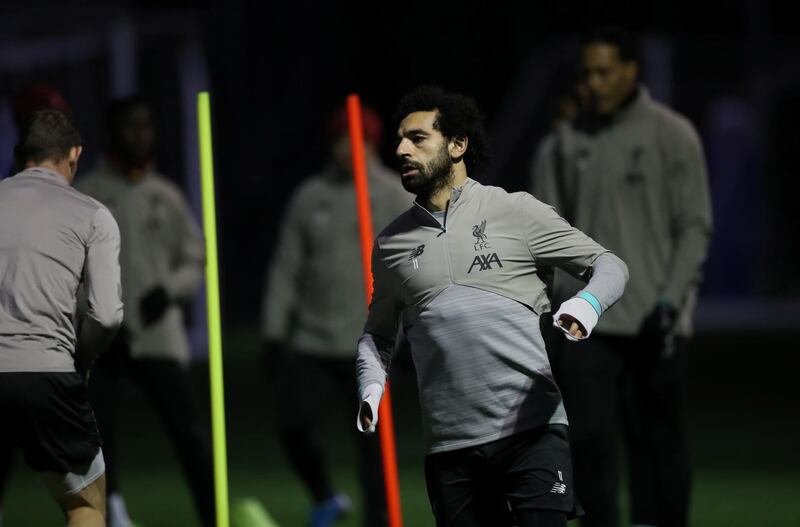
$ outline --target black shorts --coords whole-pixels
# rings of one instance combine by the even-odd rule
[[[89,403],[86,388],[80,374],[66,372],[26,372],[22,373],[0,373],[0,418],[3,424],[2,433],[6,440],[20,447],[28,464],[34,471],[46,472],[85,474],[100,449],[101,443],[94,415]]]
[[[486,525],[513,525],[515,516],[523,512],[536,510],[563,512],[569,519],[583,514],[573,490],[570,450],[566,425],[550,425],[545,428],[520,433],[482,445],[428,455],[425,462],[426,483],[434,515],[438,526]]]

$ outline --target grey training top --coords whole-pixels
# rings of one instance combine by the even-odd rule
[[[306,180],[294,194],[286,210],[277,244],[270,244],[274,251],[263,294],[261,334],[263,338],[281,341],[289,345],[293,350],[318,356],[345,358],[354,358],[353,343],[362,332],[366,306],[354,185],[351,177],[337,174],[334,165],[329,165],[323,172]],[[399,175],[374,160],[368,166],[368,181],[375,233],[379,231],[409,207],[414,197],[403,189]]]
[[[416,369],[426,442],[431,453],[482,444],[549,423],[568,424],[558,388],[552,375],[539,325],[539,318],[524,305],[500,295],[472,287],[453,285],[436,296],[409,329],[407,335]]]
[[[122,236],[120,259],[124,299],[127,309],[125,327],[130,337],[130,350],[133,357],[177,360],[184,363],[189,360],[189,344],[184,325],[182,303],[191,302],[203,278],[205,256],[202,236],[185,198],[178,187],[156,172],[148,169],[140,180],[134,181],[124,175],[111,162],[101,161],[93,171],[76,180],[76,188],[95,198],[108,207],[119,225]],[[171,302],[163,316],[148,326],[144,325],[141,318],[140,303],[144,295],[157,286],[163,286]]]
[[[99,352],[96,348],[114,332],[123,319],[118,258],[120,239],[117,224],[107,209],[95,200],[73,189],[60,174],[39,167],[28,169],[0,183],[0,372],[75,372],[73,357],[76,351],[92,354]],[[89,308],[81,327],[80,337],[76,337],[76,294],[82,281],[86,291]]]
[[[564,218],[624,259],[630,270],[630,280],[625,295],[612,312],[599,321],[596,332],[629,336],[637,334],[645,318],[662,298],[682,312],[676,331],[683,335],[691,333],[691,318],[712,228],[712,215],[706,171],[701,142],[692,124],[683,116],[652,99],[644,87],[640,87],[636,98],[615,114],[605,126],[595,129],[584,126],[581,119],[562,124],[541,143],[533,166],[532,192],[539,199],[554,206]],[[569,296],[574,289],[563,293]]]
[[[552,422],[566,423],[560,395],[553,379],[539,327],[539,315],[550,310],[546,282],[556,265],[590,281],[585,290],[596,297],[604,311],[622,295],[627,271],[624,263],[555,214],[552,208],[523,193],[508,194],[500,188],[484,186],[468,178],[462,189],[455,189],[442,223],[418,204],[402,215],[378,236],[373,251],[374,295],[365,329],[358,346],[357,370],[362,394],[370,384],[384,384],[389,367],[397,324],[401,317],[415,363],[427,445],[430,453],[477,445]]]

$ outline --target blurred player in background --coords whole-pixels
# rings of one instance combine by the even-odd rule
[[[336,493],[321,444],[320,424],[334,397],[343,397],[346,401],[357,402],[354,344],[363,326],[365,292],[361,268],[360,247],[347,112],[342,108],[335,112],[330,122],[331,160],[320,173],[312,176],[302,183],[291,199],[286,211],[264,291],[262,331],[266,372],[277,388],[280,439],[293,468],[309,492],[315,504],[311,514],[310,525],[320,527],[331,524],[349,508],[348,497]],[[364,107],[363,118],[369,189],[374,228],[378,231],[407,207],[413,198],[401,186],[398,174],[383,165],[377,153],[383,124],[375,111]],[[386,525],[386,509],[379,441],[375,438],[357,435],[359,473],[364,501],[364,526]]]
[[[687,344],[701,271],[711,235],[711,207],[702,146],[694,127],[686,118],[652,99],[638,79],[639,65],[636,41],[624,31],[603,29],[587,38],[582,48],[579,87],[581,113],[561,125],[541,143],[533,168],[532,194],[555,207],[563,217],[623,258],[630,268],[630,281],[625,295],[613,311],[599,323],[594,339],[586,343],[564,343],[561,385],[572,424],[570,428],[576,488],[586,511],[584,526],[619,526],[617,428],[621,423],[627,443],[632,524],[646,526],[680,526],[688,524],[690,473],[686,435]],[[556,293],[568,297],[576,288],[564,275],[557,275]]]
[[[142,388],[166,428],[188,483],[202,525],[210,526],[215,524],[212,458],[209,429],[199,414],[188,369],[190,357],[182,306],[191,300],[203,277],[204,249],[199,229],[180,190],[156,171],[154,158],[155,130],[153,109],[145,99],[135,97],[113,101],[109,106],[107,118],[108,154],[92,172],[79,179],[76,187],[107,205],[119,224],[122,237],[120,259],[124,300],[128,308],[124,326],[106,354],[94,369],[90,392],[98,419],[108,464],[109,527],[126,527],[131,524],[119,488],[117,447],[118,387],[122,379],[131,379]]]

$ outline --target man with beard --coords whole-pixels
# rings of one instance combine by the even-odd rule
[[[131,379],[143,389],[166,428],[187,480],[202,525],[215,525],[212,458],[209,431],[199,414],[188,369],[190,357],[181,304],[190,301],[202,279],[204,254],[201,236],[187,203],[180,190],[156,171],[153,155],[155,140],[154,114],[150,104],[141,97],[113,100],[108,109],[107,121],[109,142],[107,156],[95,169],[77,182],[77,188],[106,205],[119,223],[122,239],[120,257],[123,297],[128,309],[123,327],[105,355],[98,362],[93,372],[90,395],[98,420],[108,465],[108,507],[110,527],[129,527],[131,523],[120,489],[117,452],[118,390],[123,379]]]
[[[517,525],[522,527],[561,526],[581,511],[573,491],[566,414],[550,369],[540,326],[550,308],[546,283],[555,265],[588,282],[585,288],[562,305],[552,318],[568,339],[587,339],[601,314],[621,296],[628,274],[624,263],[527,193],[508,193],[497,187],[484,186],[469,177],[486,158],[487,145],[480,113],[472,99],[424,86],[405,97],[398,107],[397,153],[404,187],[417,196],[415,204],[380,233],[373,248],[374,293],[363,335],[359,339],[357,367],[361,400],[356,426],[364,432],[374,431],[400,318],[416,368],[427,450],[425,469],[428,492],[437,526]]]
[[[309,523],[310,527],[324,527],[332,524],[350,508],[348,497],[335,492],[320,437],[320,422],[337,396],[351,403],[358,401],[354,371],[355,351],[353,343],[362,331],[365,293],[360,261],[360,244],[346,109],[342,108],[334,113],[329,124],[331,161],[320,172],[303,182],[293,196],[286,211],[264,292],[262,331],[266,372],[275,387],[280,441],[294,470],[306,488],[314,503]],[[374,110],[364,107],[363,118],[369,189],[374,226],[378,232],[407,207],[413,198],[401,187],[398,174],[384,166],[377,152],[381,137],[382,121]],[[357,434],[357,453],[364,507],[363,524],[367,527],[379,527],[386,524],[386,508],[378,438]]]
[[[557,128],[541,143],[533,168],[533,194],[556,208],[565,218],[623,257],[630,267],[629,291],[612,313],[598,324],[595,337],[588,343],[563,342],[559,379],[572,423],[570,430],[574,460],[576,487],[587,512],[583,522],[586,527],[615,527],[619,525],[618,489],[619,483],[619,423],[627,447],[632,524],[682,527],[689,522],[690,471],[686,433],[687,345],[698,286],[711,232],[712,215],[702,145],[693,125],[684,117],[651,98],[645,86],[639,84],[636,40],[622,30],[602,29],[586,38],[581,52],[580,113]],[[556,275],[557,295],[568,295],[575,290],[567,276]]]

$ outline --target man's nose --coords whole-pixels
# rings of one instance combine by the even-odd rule
[[[404,138],[398,144],[396,151],[396,156],[400,158],[407,157],[410,155],[408,151],[408,140]]]

